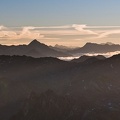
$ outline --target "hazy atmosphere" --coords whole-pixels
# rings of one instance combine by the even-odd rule
[[[120,0],[0,0],[0,120],[120,120]]]
[[[0,44],[10,45],[13,44],[27,44],[33,39],[38,39],[39,41],[44,43],[48,45],[53,45],[57,44],[69,46],[83,46],[86,42],[101,43],[109,42],[113,42],[117,44],[120,44],[119,37],[120,39],[120,18],[119,13],[120,9],[119,4],[120,6],[120,1],[118,0],[65,0],[29,0],[2,0],[0,4]]]

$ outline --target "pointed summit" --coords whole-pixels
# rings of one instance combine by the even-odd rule
[[[42,44],[37,40],[35,39],[27,45],[32,46],[37,46]]]
[[[31,42],[40,42],[36,39],[35,39]]]
[[[44,48],[48,47],[48,46],[42,43],[35,39],[27,45],[32,48]]]

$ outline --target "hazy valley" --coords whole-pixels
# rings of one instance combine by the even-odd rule
[[[0,120],[120,120],[120,0],[1,0],[0,3]]]
[[[120,67],[120,55],[115,55],[109,58],[107,58],[101,55],[95,56],[88,56],[84,55],[77,59],[74,59],[70,61],[63,61],[57,58],[53,57],[54,56],[58,57],[58,55],[73,55],[73,52],[76,52],[76,50],[70,50],[59,52],[48,47],[42,44],[35,40],[28,45],[18,46],[0,46],[4,53],[6,52],[4,56],[1,50],[0,63],[0,120],[40,120],[38,119],[46,120],[106,120],[119,120],[120,104],[120,99],[119,95],[120,91],[120,80],[119,82],[120,74],[119,75]],[[94,44],[92,45],[97,47],[90,47],[91,51],[97,52],[103,52],[103,47],[109,47],[109,49],[105,49],[105,52],[119,50],[119,45],[99,45]],[[34,54],[25,54],[26,49],[31,51],[34,47]],[[48,48],[50,52],[55,52],[54,53],[44,54],[43,47],[46,52]],[[38,52],[42,51],[45,56],[40,57],[38,53]],[[79,49],[84,49],[87,54],[88,50],[85,50],[86,45],[84,47]],[[14,48],[14,52],[10,51]],[[93,44],[91,42],[90,46]],[[98,45],[99,47],[99,51],[98,50]],[[101,51],[100,47],[102,47]],[[83,54],[83,50],[81,50]]]

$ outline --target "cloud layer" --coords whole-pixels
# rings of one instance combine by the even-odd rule
[[[56,43],[61,40],[62,40],[62,43],[70,41],[72,43],[75,41],[79,41],[79,40],[83,42],[84,43],[83,41],[88,42],[86,41],[90,41],[93,42],[90,40],[96,41],[100,40],[109,39],[111,35],[119,35],[120,33],[120,26],[88,26],[84,24],[80,25],[81,24],[75,24],[71,25],[59,26],[37,27],[32,26],[16,27],[6,27],[2,25],[0,27],[0,41],[2,45],[2,42],[6,44],[13,44],[13,41],[19,44],[21,43],[21,40],[25,40],[40,39],[44,40],[44,41],[49,43],[51,42],[55,42],[56,39]]]

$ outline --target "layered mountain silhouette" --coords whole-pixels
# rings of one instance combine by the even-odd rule
[[[44,44],[39,42],[40,41],[34,40],[32,42],[27,45],[23,45],[13,46],[14,45],[10,46],[0,45],[0,55],[23,55],[35,57],[61,57],[70,56],[70,54],[69,54],[55,50]]]
[[[0,56],[0,99],[0,120],[27,120],[31,119],[38,120],[40,119],[45,120],[51,120],[49,119],[55,120],[60,118],[64,120],[69,119],[74,120],[119,120],[120,118],[119,114],[120,110],[120,102],[119,104],[120,99],[119,95],[120,91],[120,73],[119,75],[120,67],[120,55],[115,55],[112,57],[104,59],[98,59],[94,61],[90,62],[92,58],[87,58],[87,62],[86,61],[80,62],[69,62],[60,60],[56,58],[49,57],[41,58],[35,58],[24,56],[8,56],[2,55],[4,56]]]
[[[76,49],[76,47],[66,46],[56,44],[55,46],[48,46],[51,47],[53,49],[58,50],[56,51],[68,52],[68,51]]]
[[[102,53],[111,52],[120,51],[120,45],[110,43],[102,44],[90,43],[86,43],[83,47],[79,48],[70,48],[65,46],[55,45],[54,47],[45,45],[46,44],[41,43],[35,39],[36,40],[34,40],[30,43],[27,45],[20,45],[16,46],[12,45],[13,46],[0,45],[0,55],[20,55],[20,56],[24,55],[38,58],[39,57],[69,57],[76,54],[93,53]]]
[[[69,51],[69,52],[73,54],[82,53],[102,53],[111,52],[120,51],[120,45],[118,44],[111,44],[113,43],[109,44],[111,43],[102,44],[90,43],[86,43],[83,47],[79,48]]]

